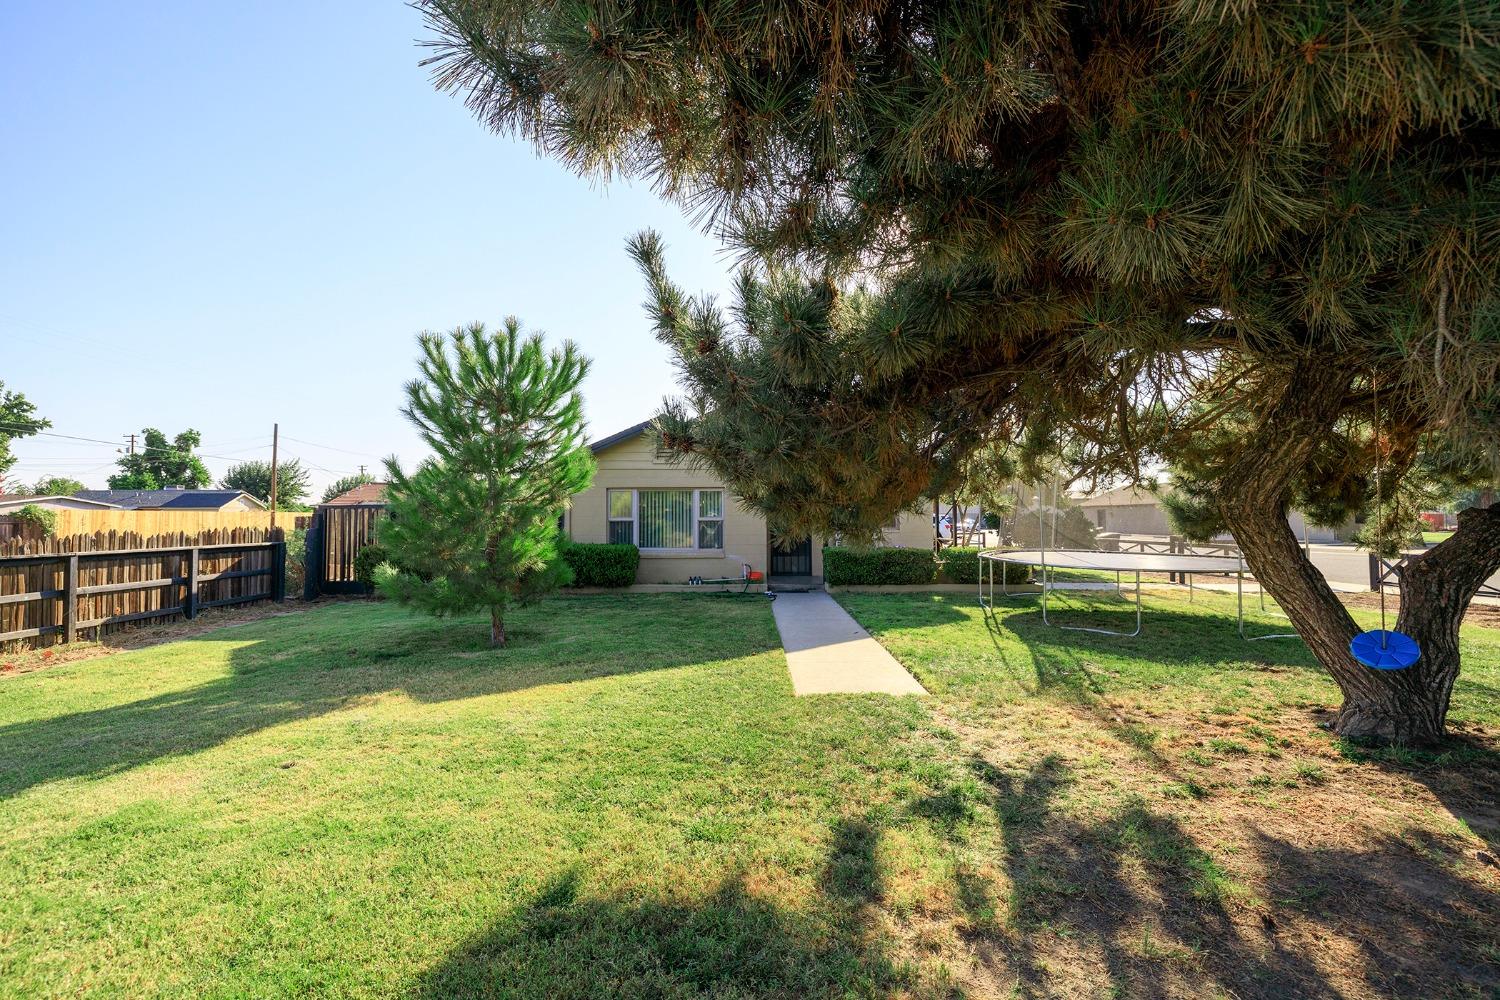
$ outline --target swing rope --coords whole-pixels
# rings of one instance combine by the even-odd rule
[[[1399,670],[1410,666],[1421,657],[1420,646],[1408,635],[1387,630],[1387,609],[1384,562],[1384,552],[1388,538],[1384,520],[1383,473],[1383,448],[1381,440],[1381,413],[1379,405],[1378,375],[1372,370],[1371,381],[1374,410],[1372,441],[1376,450],[1375,460],[1376,516],[1378,520],[1375,533],[1376,557],[1380,569],[1376,582],[1379,592],[1381,627],[1377,633],[1366,632],[1355,636],[1350,642],[1350,653],[1359,662],[1374,669],[1385,670]]]
[[[1381,629],[1381,649],[1386,650],[1388,643],[1385,572],[1383,560],[1386,547],[1386,534],[1383,519],[1383,495],[1382,480],[1383,450],[1380,438],[1380,417],[1378,379],[1372,371],[1372,389],[1374,409],[1374,418],[1372,426],[1372,438],[1375,448],[1375,469],[1377,536],[1377,558],[1381,560],[1381,571],[1378,575]]]

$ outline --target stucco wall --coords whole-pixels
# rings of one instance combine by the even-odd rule
[[[1137,534],[1167,536],[1173,533],[1163,510],[1155,504],[1130,504],[1109,506],[1083,507],[1089,520],[1103,531],[1124,534]],[[1335,529],[1305,524],[1301,512],[1289,511],[1288,522],[1297,538],[1303,538],[1305,529],[1308,541],[1314,543],[1333,543],[1347,541],[1352,531],[1352,524],[1342,529]]]
[[[737,498],[713,474],[684,465],[674,465],[657,457],[648,433],[616,444],[595,455],[597,472],[589,489],[575,496],[563,522],[570,538],[579,542],[603,542],[607,540],[606,491],[610,489],[649,489],[666,488],[725,489],[724,549],[704,550],[691,554],[642,552],[637,583],[680,583],[695,575],[707,578],[740,576],[743,563],[762,573],[767,571],[771,544],[763,518],[742,506]],[[933,539],[930,515],[907,513],[901,515],[898,528],[886,532],[885,545],[930,548]],[[824,538],[812,539],[812,574],[822,577]]]
[[[683,465],[673,465],[657,458],[649,436],[644,434],[622,442],[595,455],[597,471],[591,488],[575,496],[564,521],[571,538],[579,542],[603,542],[607,540],[606,490],[671,488],[722,489],[722,484],[712,474]],[[739,576],[745,563],[764,574],[768,553],[765,523],[747,509],[726,489],[724,520],[724,549],[702,550],[692,554],[656,554],[642,551],[637,583],[681,583],[693,576],[708,578]]]

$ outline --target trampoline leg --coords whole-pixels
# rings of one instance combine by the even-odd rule
[[[1245,641],[1260,641],[1270,639],[1295,639],[1302,638],[1296,633],[1276,633],[1258,636],[1250,636],[1246,634],[1243,610],[1243,568],[1237,574],[1237,624],[1240,637]],[[1262,588],[1262,601],[1263,599],[1263,586]]]
[[[1109,636],[1120,637],[1135,637],[1140,635],[1142,630],[1142,615],[1140,571],[1136,569],[1134,587],[1136,619],[1136,625],[1134,630],[1130,632],[1090,627],[1062,625],[1052,626],[1067,630],[1080,631]],[[1042,593],[1042,607],[1044,624],[1053,625],[1047,618],[1045,578]]]
[[[1190,593],[1190,604],[1195,600],[1194,578],[1192,574],[1186,574]]]

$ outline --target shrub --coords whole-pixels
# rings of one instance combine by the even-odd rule
[[[978,556],[980,549],[972,547],[944,548],[939,556],[939,577],[942,582],[961,584],[977,584],[980,578],[981,566]],[[1030,567],[1021,564],[995,563],[993,571],[995,584],[1002,583],[1002,568],[1004,573],[1003,582],[1012,585],[1025,583],[1029,577]]]
[[[32,504],[27,504],[16,510],[12,516],[19,521],[33,525],[39,530],[43,537],[51,537],[56,533],[56,529],[58,517],[55,511]]]
[[[356,555],[354,561],[354,573],[357,581],[368,586],[374,586],[376,568],[383,563],[389,562],[389,555],[386,549],[377,543],[372,542],[361,549]]]
[[[1012,518],[1011,534],[1016,545],[1030,548],[1040,546],[1039,527],[1047,533],[1047,544],[1049,548],[1072,548],[1091,549],[1095,547],[1098,528],[1080,507],[1067,507],[1057,511],[1049,507],[1041,512],[1040,525],[1037,508],[1025,509]]]
[[[286,580],[286,591],[289,596],[300,599],[303,594],[305,584],[306,528],[298,528],[285,534],[286,554],[285,576]]]
[[[934,582],[937,567],[932,552],[928,549],[888,547],[861,549],[832,547],[823,549],[825,583],[836,586],[863,585],[920,585]]]
[[[563,559],[572,570],[574,578],[571,587],[626,587],[635,582],[639,561],[639,551],[636,546],[628,544],[590,543],[567,543],[561,549]]]

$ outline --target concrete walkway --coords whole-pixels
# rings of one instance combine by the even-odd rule
[[[897,695],[926,695],[925,688],[827,593],[781,593],[773,603],[773,613],[784,647],[796,695],[834,693],[881,693]]]

